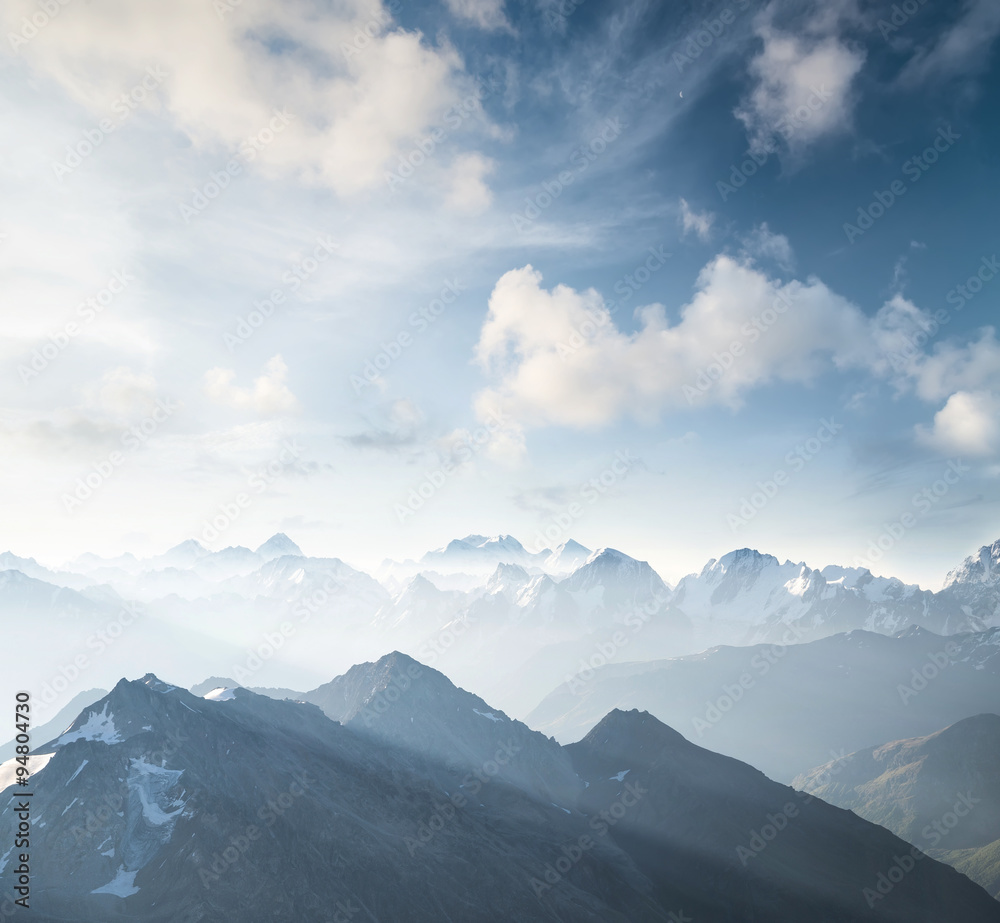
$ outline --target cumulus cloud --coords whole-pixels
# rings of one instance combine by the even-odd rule
[[[914,379],[917,394],[922,398],[929,401],[941,400],[959,390],[972,391],[987,389],[1000,390],[1000,347],[993,328],[988,327],[981,330],[979,338],[965,345],[949,340],[937,345],[930,354],[919,356],[912,366],[911,374]]]
[[[299,406],[297,400],[286,384],[287,366],[279,353],[266,363],[263,374],[255,379],[251,388],[242,388],[235,385],[236,372],[232,369],[214,368],[206,372],[204,384],[206,394],[214,403],[240,410],[249,410],[264,416],[271,416],[295,412]]]
[[[679,202],[681,210],[680,217],[684,236],[693,231],[700,240],[706,241],[710,238],[711,228],[715,215],[708,211],[699,213],[693,210],[685,199],[681,198]]]
[[[504,0],[446,0],[449,10],[458,18],[472,23],[485,31],[513,31],[504,12]]]
[[[757,35],[763,40],[763,49],[750,61],[749,70],[755,84],[734,114],[745,124],[752,150],[764,150],[783,139],[791,153],[799,154],[822,137],[848,130],[851,125],[853,102],[851,84],[864,63],[865,53],[850,48],[835,34],[809,34],[810,29],[798,35],[784,32],[772,25],[768,14],[757,25]],[[829,32],[835,31],[839,19],[826,17],[813,21],[812,26]]]
[[[601,425],[626,415],[649,420],[663,411],[712,404],[739,407],[748,391],[772,381],[805,382],[830,366],[870,365],[876,356],[868,321],[859,309],[815,279],[780,284],[749,263],[720,254],[701,270],[693,299],[681,309],[679,322],[671,324],[662,305],[651,305],[638,311],[639,329],[633,333],[619,331],[596,290],[579,292],[563,284],[544,290],[541,275],[530,266],[505,273],[493,290],[475,356],[494,384],[476,397],[479,416],[498,411],[509,413],[523,426],[562,425],[581,427]]]
[[[950,28],[937,35],[936,40],[931,46],[919,49],[907,64],[900,76],[900,81],[905,84],[916,85],[931,79],[950,77],[980,69],[986,62],[990,48],[1000,32],[1000,6],[993,0],[966,0],[962,14]]]
[[[929,404],[945,404],[935,415],[931,427],[916,426],[917,440],[926,446],[950,452],[963,451],[968,454],[989,455],[1000,449],[996,434],[1000,411],[1000,349],[993,327],[981,329],[976,338],[964,343],[947,338],[928,348],[943,329],[942,318],[918,307],[899,293],[884,305],[871,320],[871,336],[878,352],[871,368],[876,375],[890,380],[898,394],[911,392]]]
[[[382,182],[385,163],[456,101],[462,88],[461,61],[450,46],[430,47],[419,33],[399,29],[382,3],[365,0],[344,0],[332,7],[317,0],[293,0],[277,5],[265,0],[223,4],[194,0],[95,0],[70,5],[45,26],[44,36],[18,47],[18,54],[101,117],[114,117],[111,105],[153,69],[160,85],[151,93],[196,147],[236,149],[268,128],[276,110],[292,115],[290,125],[254,155],[255,166],[297,174],[307,181],[325,184],[342,193],[351,193]],[[19,33],[21,19],[37,11],[35,0],[11,0],[0,7],[2,33]]]
[[[483,179],[495,170],[495,161],[478,153],[467,153],[457,157],[451,168],[451,183],[445,202],[447,207],[459,213],[472,215],[479,214],[486,210],[492,202],[492,192]]]
[[[957,453],[978,456],[995,455],[1000,449],[1000,397],[987,391],[970,392],[960,391],[951,395],[942,409],[935,414],[931,429],[917,426],[918,439],[929,446],[947,453]]]
[[[546,290],[541,275],[529,265],[503,274],[494,288],[474,356],[491,382],[474,399],[479,419],[506,416],[512,456],[524,452],[524,433],[528,428],[558,425],[582,428],[601,426],[629,416],[648,422],[667,412],[720,404],[737,410],[752,390],[773,382],[809,382],[826,369],[861,370],[939,408],[930,426],[917,426],[916,439],[927,447],[986,456],[1000,451],[1000,346],[991,327],[966,344],[949,339],[928,346],[941,331],[940,319],[897,293],[871,317],[816,278],[782,283],[768,275],[745,253],[742,259],[719,254],[701,270],[694,295],[672,324],[663,305],[653,304],[637,310],[638,329],[628,333],[618,327],[597,290],[578,291],[562,284]],[[755,232],[756,250],[787,261],[791,256],[786,239],[762,227]]]

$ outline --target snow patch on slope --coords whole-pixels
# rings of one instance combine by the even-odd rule
[[[56,742],[56,746],[62,746],[78,740],[86,740],[102,742],[110,745],[120,743],[121,739],[113,721],[114,715],[108,711],[108,703],[105,702],[101,713],[93,712],[79,729],[62,735]]]
[[[134,884],[134,880],[137,874],[137,870],[128,871],[122,866],[118,871],[115,878],[107,884],[92,891],[93,894],[99,894],[103,893],[110,894],[123,898],[136,894],[139,890]]]
[[[232,688],[219,686],[205,694],[202,698],[212,701],[226,701],[235,699],[235,693]]]

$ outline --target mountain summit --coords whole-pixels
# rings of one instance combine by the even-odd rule
[[[302,556],[302,552],[298,545],[290,539],[283,533],[276,533],[257,548],[255,553],[266,562],[285,555]]]

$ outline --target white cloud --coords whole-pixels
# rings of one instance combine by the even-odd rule
[[[499,408],[525,426],[562,425],[581,427],[601,425],[627,415],[650,420],[662,411],[716,403],[738,408],[749,390],[772,381],[805,382],[829,366],[870,365],[876,354],[865,315],[816,279],[782,285],[751,265],[720,254],[701,270],[694,299],[681,309],[679,322],[671,325],[661,304],[639,310],[640,330],[630,334],[618,330],[597,290],[578,292],[562,284],[545,291],[541,275],[530,266],[507,272],[494,287],[475,357],[495,383],[476,397],[479,417]],[[721,362],[727,367],[714,379],[707,370]]]
[[[987,327],[982,330],[978,339],[965,345],[950,341],[939,343],[930,355],[921,355],[913,365],[911,372],[918,396],[928,401],[939,401],[958,391],[978,391],[986,389],[1000,389],[1000,344],[997,340],[993,328]]]
[[[504,12],[504,0],[446,0],[448,8],[456,17],[473,23],[485,31],[508,31],[513,32]]]
[[[932,429],[917,426],[918,439],[933,448],[949,453],[961,453],[978,456],[990,456],[1000,451],[1000,397],[988,391],[967,392],[960,391],[951,395],[942,409],[935,414]]]
[[[701,241],[706,241],[710,238],[711,228],[715,215],[708,211],[698,213],[691,209],[687,201],[681,197],[679,204],[681,209],[680,217],[684,236],[693,231]]]
[[[763,50],[750,62],[749,69],[756,85],[735,113],[746,127],[752,150],[764,150],[783,139],[793,154],[798,154],[822,137],[850,129],[853,105],[851,86],[864,61],[864,52],[849,49],[837,36],[830,34],[809,37],[782,32],[771,24],[769,16],[765,15],[757,27],[757,34],[763,41]],[[824,30],[836,28],[835,20],[822,22]]]
[[[900,81],[905,84],[916,85],[929,79],[953,76],[980,69],[986,61],[989,50],[1000,31],[1000,7],[995,0],[967,0],[963,14],[949,29],[940,34],[932,47],[919,49],[907,64],[900,76]]]
[[[992,327],[983,328],[976,339],[964,344],[951,339],[936,343],[931,350],[925,348],[939,333],[942,326],[938,318],[897,294],[880,309],[871,322],[871,335],[879,353],[870,368],[876,375],[889,379],[898,393],[911,392],[928,403],[946,403],[935,415],[931,427],[917,425],[917,441],[941,451],[981,455],[991,454],[1000,448],[1000,397],[1000,347]]]
[[[747,253],[753,257],[771,260],[783,269],[790,270],[794,267],[794,257],[791,245],[786,235],[772,232],[766,222],[755,228],[744,240],[744,247]]]
[[[445,200],[446,206],[456,212],[473,215],[483,213],[492,203],[492,192],[484,181],[484,177],[492,173],[496,166],[494,160],[477,153],[466,153],[456,158],[451,168],[451,184]]]
[[[363,0],[346,0],[333,10],[314,0],[291,0],[278,6],[265,0],[244,0],[222,15],[206,0],[97,0],[69,5],[44,28],[44,33],[19,49],[20,56],[101,117],[117,118],[111,106],[152,68],[163,75],[152,95],[197,147],[237,150],[245,140],[267,129],[276,109],[289,112],[295,119],[254,157],[255,167],[297,174],[307,181],[329,185],[340,193],[351,193],[381,183],[388,159],[436,120],[458,98],[463,82],[459,57],[449,46],[429,47],[420,34],[396,28],[384,6]],[[11,0],[0,8],[1,32],[19,31],[21,18],[38,10],[34,0]]]
[[[265,364],[264,374],[255,379],[252,388],[241,388],[233,384],[237,374],[231,369],[213,368],[206,373],[204,382],[205,392],[213,402],[239,410],[250,410],[265,416],[291,413],[298,409],[298,401],[285,383],[287,366],[279,353]]]

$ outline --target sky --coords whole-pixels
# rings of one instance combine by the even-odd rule
[[[0,546],[54,565],[83,552],[154,554],[191,537],[214,549],[287,532],[308,554],[337,556],[361,568],[413,556],[469,533],[516,535],[531,551],[570,539],[647,559],[670,583],[734,548],[749,547],[813,565],[854,564],[934,589],[961,559],[1000,536],[1000,348],[994,327],[1000,290],[996,106],[1000,9],[993,1],[647,3],[574,0],[340,0],[89,0],[9,0],[1,6],[0,247]]]

